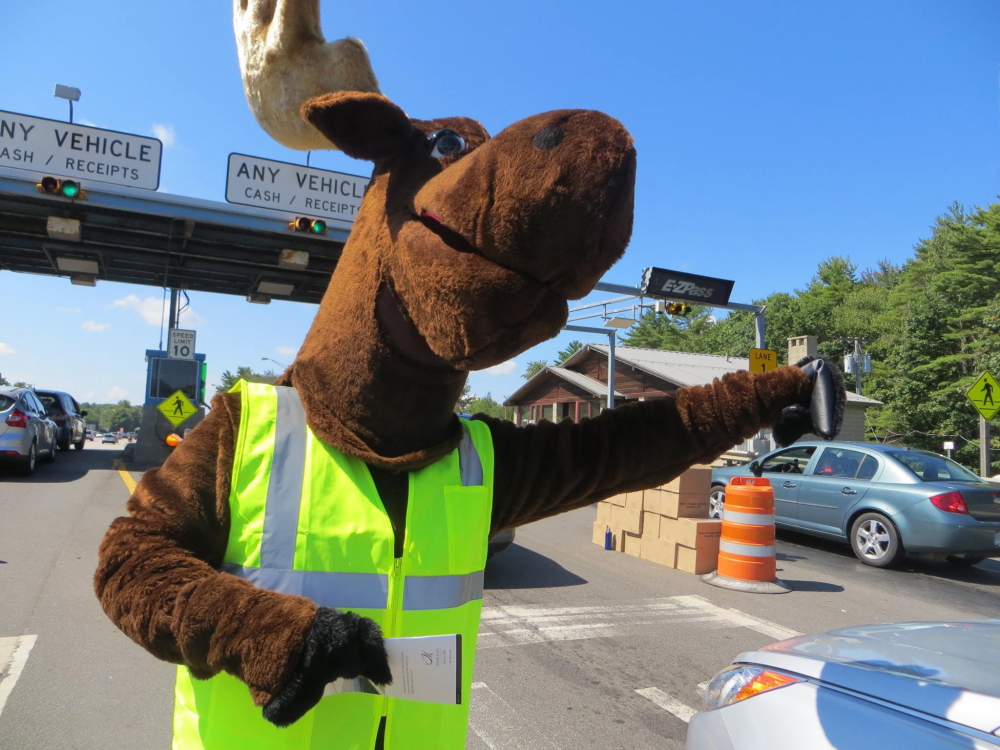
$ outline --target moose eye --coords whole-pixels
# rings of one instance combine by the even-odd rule
[[[434,132],[427,136],[426,142],[431,156],[438,159],[459,154],[465,150],[466,146],[465,142],[454,130],[444,129]]]

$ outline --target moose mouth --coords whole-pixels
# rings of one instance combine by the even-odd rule
[[[483,260],[540,285],[545,286],[551,286],[548,283],[518,268],[499,262],[493,258],[488,257],[460,233],[449,227],[436,215],[423,208],[417,218],[421,224],[434,234],[449,248],[458,253],[475,255]]]

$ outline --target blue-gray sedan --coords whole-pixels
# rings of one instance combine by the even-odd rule
[[[849,542],[860,561],[881,568],[899,561],[905,553],[944,556],[953,563],[969,565],[1000,555],[1000,484],[982,479],[956,462],[935,453],[882,444],[822,441],[797,443],[765,455],[746,466],[715,469],[712,473],[711,515],[719,518],[723,509],[725,486],[732,477],[756,474],[769,479],[775,494],[775,525],[834,540]]]
[[[709,683],[704,696],[704,711],[690,719],[686,750],[868,750],[872,748],[906,748],[910,750],[986,750],[1000,747],[1000,620],[883,624],[847,628],[816,636],[800,636],[740,656]]]

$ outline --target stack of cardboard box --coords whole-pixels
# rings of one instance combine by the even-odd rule
[[[711,483],[711,467],[697,465],[669,483],[657,488],[617,495],[598,503],[597,516],[593,529],[593,542],[604,547],[607,530],[611,531],[613,549],[690,573],[699,574],[715,571],[718,557],[721,521],[708,518]]]

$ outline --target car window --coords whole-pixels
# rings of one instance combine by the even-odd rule
[[[855,478],[866,455],[860,451],[843,448],[831,447],[825,447],[814,469],[814,475],[825,477]]]
[[[924,481],[956,480],[963,481],[980,481],[979,477],[960,465],[942,456],[927,453],[915,452],[900,452],[890,454],[916,476]]]
[[[33,410],[40,414],[45,414],[45,408],[39,400],[35,394],[27,393],[26,398],[32,406]]]
[[[865,456],[856,478],[863,480],[871,480],[878,468],[878,463],[876,459],[869,455],[870,456]]]
[[[55,396],[48,394],[39,394],[38,397],[44,407],[44,411],[48,411],[58,413],[62,413],[63,411],[61,406]]]
[[[80,405],[76,400],[71,397],[70,400],[74,413],[79,414],[82,410]]]
[[[800,446],[770,456],[761,463],[761,471],[765,473],[792,473],[799,474],[803,473],[804,469],[816,448],[811,446]]]
[[[0,411],[5,411],[9,409],[15,402],[13,398],[9,396],[4,394],[0,394]]]

